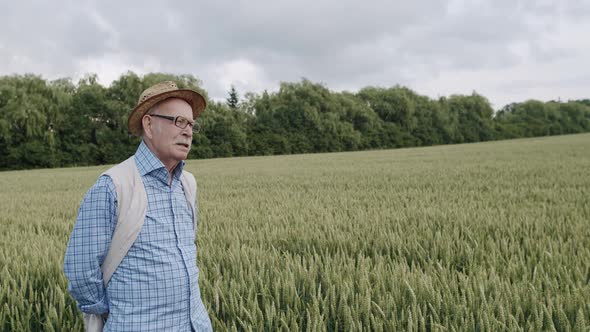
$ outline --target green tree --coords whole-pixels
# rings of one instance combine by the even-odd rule
[[[226,98],[226,103],[229,108],[233,110],[237,110],[239,101],[239,96],[237,91],[233,85],[232,85],[230,90],[228,93],[229,95],[227,99]]]
[[[494,139],[493,110],[486,98],[474,92],[471,96],[459,95],[454,95],[448,98],[448,105],[450,113],[457,118],[458,143],[465,142],[473,142],[484,141]]]
[[[0,77],[0,152],[3,157],[0,160],[0,168],[20,168],[51,167],[60,166],[56,154],[56,141],[53,132],[54,124],[58,117],[58,107],[67,106],[67,91],[60,91],[60,86],[49,84],[39,76],[32,75]]]
[[[330,91],[326,86],[304,79],[299,82],[282,82],[277,92],[245,93],[242,102],[233,86],[225,103],[212,102],[198,120],[203,128],[201,132],[194,135],[194,145],[189,158],[197,158],[340,151],[482,141],[496,139],[577,133],[590,131],[590,103],[588,99],[564,102],[542,102],[534,100],[510,104],[495,113],[486,98],[474,92],[470,95],[455,95],[434,100],[401,86],[386,88],[366,87],[355,93]],[[179,87],[197,90],[208,98],[200,80],[192,75],[177,75],[165,73],[152,73],[142,76],[128,71],[108,87],[100,86],[97,75],[89,74],[75,84],[66,78],[49,82],[36,75],[17,75],[0,77],[0,169],[47,167],[117,163],[134,153],[140,139],[129,135],[127,131],[127,118],[142,91],[148,87],[165,80],[174,81]]]

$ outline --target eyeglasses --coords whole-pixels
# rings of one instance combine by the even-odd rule
[[[174,122],[174,125],[182,129],[184,129],[189,125],[191,126],[193,133],[197,133],[199,132],[201,128],[200,124],[194,121],[191,122],[191,121],[186,118],[182,116],[175,116],[177,117],[168,116],[157,114],[149,114],[147,115],[157,117],[169,120]]]

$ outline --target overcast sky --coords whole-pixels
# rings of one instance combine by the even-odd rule
[[[539,100],[590,98],[590,0],[532,1],[505,0],[471,1],[465,0],[365,1],[352,0],[242,1],[158,1],[151,4],[146,1],[2,1],[0,5],[0,75],[35,73],[47,79],[70,77],[76,81],[86,73],[97,73],[101,83],[108,85],[129,69],[137,73],[164,72],[192,74],[200,79],[211,97],[222,100],[233,83],[240,93],[278,90],[280,81],[295,82],[304,77],[327,85],[330,89],[354,91],[369,85],[387,87],[399,84],[434,98],[454,94],[470,94],[474,90],[488,98],[496,110],[511,102],[518,102],[533,98]]]

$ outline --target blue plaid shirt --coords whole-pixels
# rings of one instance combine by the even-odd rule
[[[66,250],[64,271],[70,282],[68,289],[82,312],[95,314],[110,313],[103,331],[212,331],[211,322],[201,298],[198,282],[199,271],[196,262],[195,234],[191,209],[186,200],[180,178],[184,164],[183,160],[174,170],[172,184],[168,184],[169,174],[164,166],[142,141],[135,155],[135,160],[147,194],[148,206],[144,224],[137,239],[113,275],[105,291],[100,267],[107,253],[117,221],[117,194],[111,178],[105,175],[101,176],[83,199],[73,231]]]

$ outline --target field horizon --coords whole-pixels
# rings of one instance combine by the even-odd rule
[[[220,160],[231,160],[250,159],[278,157],[305,156],[307,155],[316,156],[340,154],[349,154],[369,152],[394,151],[420,149],[428,149],[442,147],[478,145],[493,144],[493,143],[506,142],[532,141],[564,137],[581,136],[579,137],[587,136],[590,140],[590,133],[575,133],[573,134],[568,134],[548,136],[525,137],[475,142],[442,144],[422,146],[391,148],[383,148],[348,151],[318,152],[271,155],[238,156],[206,158],[200,159],[187,159],[186,162],[189,163],[201,161]],[[103,164],[99,165],[94,165],[74,166],[50,168],[13,169],[9,170],[0,170],[0,174],[4,173],[15,172],[38,171],[49,170],[89,168],[97,168],[106,170],[117,164]],[[193,148],[199,144],[193,143]]]

